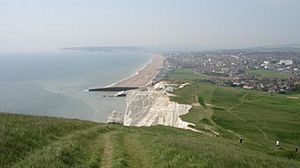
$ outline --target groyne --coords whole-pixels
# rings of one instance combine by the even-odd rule
[[[103,88],[93,88],[88,90],[89,92],[98,91],[110,92],[117,91],[125,91],[137,89],[140,87],[105,87]]]

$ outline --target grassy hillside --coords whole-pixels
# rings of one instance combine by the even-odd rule
[[[51,165],[55,162],[55,165],[64,167],[66,165],[80,165],[80,163],[88,164],[92,164],[94,158],[93,157],[94,150],[92,151],[86,148],[90,142],[95,142],[100,132],[105,132],[107,128],[103,129],[97,128],[98,124],[90,122],[75,120],[70,120],[46,117],[35,117],[0,113],[0,167],[22,167],[25,165],[28,167],[41,167],[39,166],[34,166],[35,164],[47,167]],[[79,152],[85,155],[78,155]]]
[[[175,93],[178,96],[171,98],[176,102],[193,105],[198,102],[203,106],[199,107],[195,105],[188,114],[182,116],[182,119],[196,124],[196,128],[208,132],[215,132],[219,133],[219,136],[231,141],[238,141],[241,136],[245,140],[243,146],[254,150],[264,152],[269,154],[288,158],[300,161],[299,153],[294,152],[295,148],[300,146],[300,98],[295,96],[293,97],[256,91],[252,91],[235,88],[226,87],[222,87],[202,82],[198,80],[188,80],[191,84],[181,89],[176,90]],[[281,148],[277,149],[275,146],[276,139],[281,141]],[[169,79],[182,81],[184,79],[173,78]],[[185,76],[191,76],[188,72]],[[178,77],[178,75],[174,74],[172,76]]]
[[[1,167],[100,167],[202,167],[299,167],[299,161],[271,155],[261,151],[248,148],[247,144],[243,144],[220,137],[213,137],[198,133],[167,127],[160,126],[139,128],[100,124],[86,121],[43,117],[34,117],[0,113],[0,163]]]

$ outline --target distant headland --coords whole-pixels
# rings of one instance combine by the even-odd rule
[[[63,51],[82,52],[127,52],[140,51],[144,50],[140,47],[130,46],[86,46],[84,47],[68,47],[60,49]]]

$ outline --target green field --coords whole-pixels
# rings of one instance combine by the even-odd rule
[[[273,167],[299,167],[300,163],[296,160],[270,154],[252,149],[245,144],[239,144],[238,142],[222,137],[214,137],[199,133],[174,128],[159,126],[135,128],[137,127],[126,127],[115,125],[100,124],[91,122],[66,119],[39,117],[34,117],[0,113],[1,120],[0,125],[0,164],[2,168],[19,167],[47,167],[51,168],[62,167],[116,167],[120,168],[127,167],[201,167]]]
[[[167,78],[171,80],[178,80],[182,81],[199,80],[209,79],[210,77],[206,75],[202,74],[198,74],[192,71],[194,70],[191,69],[177,69],[171,72],[167,75]]]
[[[238,141],[239,137],[243,137],[245,143],[243,145],[248,148],[267,153],[271,155],[279,155],[283,157],[292,158],[300,161],[300,155],[292,152],[295,148],[300,146],[300,100],[297,95],[293,97],[256,91],[250,91],[236,88],[226,87],[222,87],[206,83],[200,82],[196,80],[191,80],[189,85],[181,89],[175,91],[176,96],[171,99],[174,101],[185,104],[195,104],[200,100],[196,98],[201,96],[201,101],[206,103],[206,106],[199,107],[195,106],[189,111],[191,112],[181,117],[183,120],[191,122],[195,124],[197,129],[208,132],[217,132],[222,137],[234,141]],[[275,146],[276,139],[281,141],[281,148],[276,150]]]
[[[280,79],[286,79],[290,77],[290,75],[288,73],[275,71],[276,70],[270,70],[259,69],[255,70],[251,70],[247,72],[248,74],[252,75],[256,75],[263,78],[267,78]]]

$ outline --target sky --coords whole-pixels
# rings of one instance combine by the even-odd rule
[[[0,52],[35,52],[55,50],[65,47],[92,46],[125,46],[195,48],[240,48],[264,45],[285,44],[300,44],[300,0],[0,0]]]

